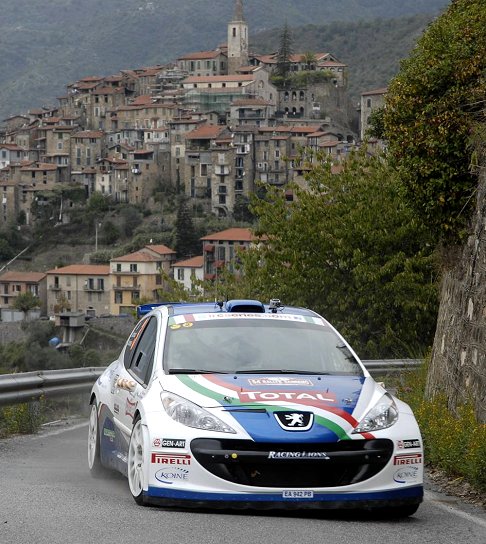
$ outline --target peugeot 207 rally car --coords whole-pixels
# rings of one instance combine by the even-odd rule
[[[355,508],[384,511],[403,516],[414,514],[423,497],[423,452],[421,435],[411,409],[375,382],[346,341],[323,317],[308,309],[284,307],[276,300],[267,305],[251,300],[236,300],[223,303],[165,304],[154,307],[137,323],[118,359],[103,372],[92,389],[87,461],[93,476],[109,468],[127,475],[130,492],[138,504],[153,503],[181,506],[273,508]]]

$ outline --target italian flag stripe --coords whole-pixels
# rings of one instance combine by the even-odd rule
[[[211,398],[220,404],[221,395],[199,384],[187,375],[177,375],[178,379],[185,385],[196,392],[207,397]],[[344,429],[334,422],[320,415],[315,415],[315,421],[320,425],[328,429],[337,435],[340,440],[348,440],[350,439]],[[287,410],[288,407],[269,405],[258,402],[258,405],[272,413],[278,410]],[[244,407],[247,405],[239,401],[239,400],[232,397],[231,405]]]

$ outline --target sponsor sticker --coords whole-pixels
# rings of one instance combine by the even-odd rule
[[[125,409],[125,415],[127,415],[133,418],[138,402],[137,401],[133,402],[128,399],[126,400]]]
[[[407,466],[399,469],[395,472],[393,478],[395,482],[400,483],[413,483],[417,481],[419,471],[419,467],[411,465],[412,466]]]
[[[155,478],[160,482],[165,484],[172,485],[174,482],[187,481],[189,476],[189,470],[184,468],[175,466],[175,467],[166,468],[158,470],[155,474]]]
[[[153,447],[175,448],[185,448],[186,441],[183,439],[161,438],[155,438],[153,441]]]
[[[109,438],[110,442],[113,442],[115,438],[115,431],[111,429],[105,428],[103,428],[103,436]]]
[[[406,439],[404,440],[398,440],[397,443],[397,448],[400,449],[405,449],[420,448],[421,444],[419,439]]]
[[[291,401],[295,402],[304,401],[332,403],[336,402],[336,398],[334,394],[329,392],[321,392],[295,391],[238,391],[239,398],[241,402],[258,401],[266,402],[271,401],[276,401],[280,402]]]
[[[419,454],[398,455],[394,456],[394,465],[407,465],[422,464],[422,454],[417,453]]]
[[[187,454],[169,454],[152,452],[151,459],[152,464],[178,465],[190,465],[191,461],[191,455]]]
[[[278,385],[303,386],[314,386],[313,382],[309,379],[304,378],[282,377],[263,377],[261,378],[254,378],[248,379],[249,384],[253,386],[262,385]]]
[[[314,497],[314,492],[310,490],[284,490],[282,493],[282,497],[285,498],[296,498],[309,499]]]
[[[114,373],[113,378],[111,385],[111,392],[112,396],[115,392],[116,386],[116,384],[118,380],[119,374],[115,374]]]
[[[303,459],[307,460],[312,459],[320,459],[329,460],[330,458],[326,452],[317,452],[295,451],[285,451],[281,452],[273,451],[269,451],[268,455],[268,459]]]

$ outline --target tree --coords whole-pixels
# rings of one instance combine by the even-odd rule
[[[306,65],[306,69],[309,70],[315,70],[317,61],[315,54],[311,51],[306,51],[308,52],[305,52],[302,59]]]
[[[477,114],[484,106],[486,90],[486,8],[484,0],[454,0],[444,13],[429,26],[408,58],[402,62],[400,72],[389,85],[385,103],[384,117],[385,135],[389,146],[390,156],[397,168],[407,196],[414,208],[425,220],[434,233],[448,243],[454,243],[460,238],[469,222],[477,181],[470,171],[471,148],[469,144],[471,129]]]
[[[243,253],[241,257],[245,278],[252,284],[253,298],[280,298],[284,304],[293,304],[311,307],[330,319],[354,345],[362,357],[376,357],[417,356],[431,345],[435,324],[437,305],[437,294],[433,247],[430,234],[400,197],[396,173],[381,157],[367,157],[364,149],[360,154],[348,158],[340,174],[331,174],[331,165],[320,156],[312,166],[307,179],[310,190],[292,187],[296,198],[290,204],[285,197],[285,192],[276,188],[269,188],[265,200],[255,200],[253,210],[260,222],[255,234],[266,235],[268,241]]]
[[[283,78],[287,77],[290,71],[291,61],[291,56],[293,53],[293,40],[291,30],[286,22],[280,36],[280,43],[279,48],[277,54],[276,75],[277,75]]]
[[[201,243],[197,237],[191,214],[185,197],[179,197],[178,204],[177,215],[175,225],[175,248],[178,258],[187,257],[201,254]]]
[[[13,306],[16,309],[23,312],[24,316],[24,320],[26,319],[28,311],[37,307],[39,307],[40,303],[40,299],[36,296],[30,291],[26,291],[25,293],[22,293],[17,296],[14,301]]]
[[[235,203],[233,209],[233,216],[236,221],[241,222],[248,223],[252,223],[255,219],[249,208],[250,203],[250,199],[243,195],[237,195],[235,199]]]

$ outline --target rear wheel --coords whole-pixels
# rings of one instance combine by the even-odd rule
[[[143,492],[145,481],[145,457],[146,453],[145,449],[144,430],[140,416],[136,416],[130,440],[128,454],[128,479],[130,491],[136,503],[140,505],[144,504]]]
[[[88,439],[88,465],[90,472],[93,477],[101,477],[106,474],[107,470],[101,463],[100,454],[100,441],[98,419],[98,410],[96,401],[92,402],[89,420]]]

